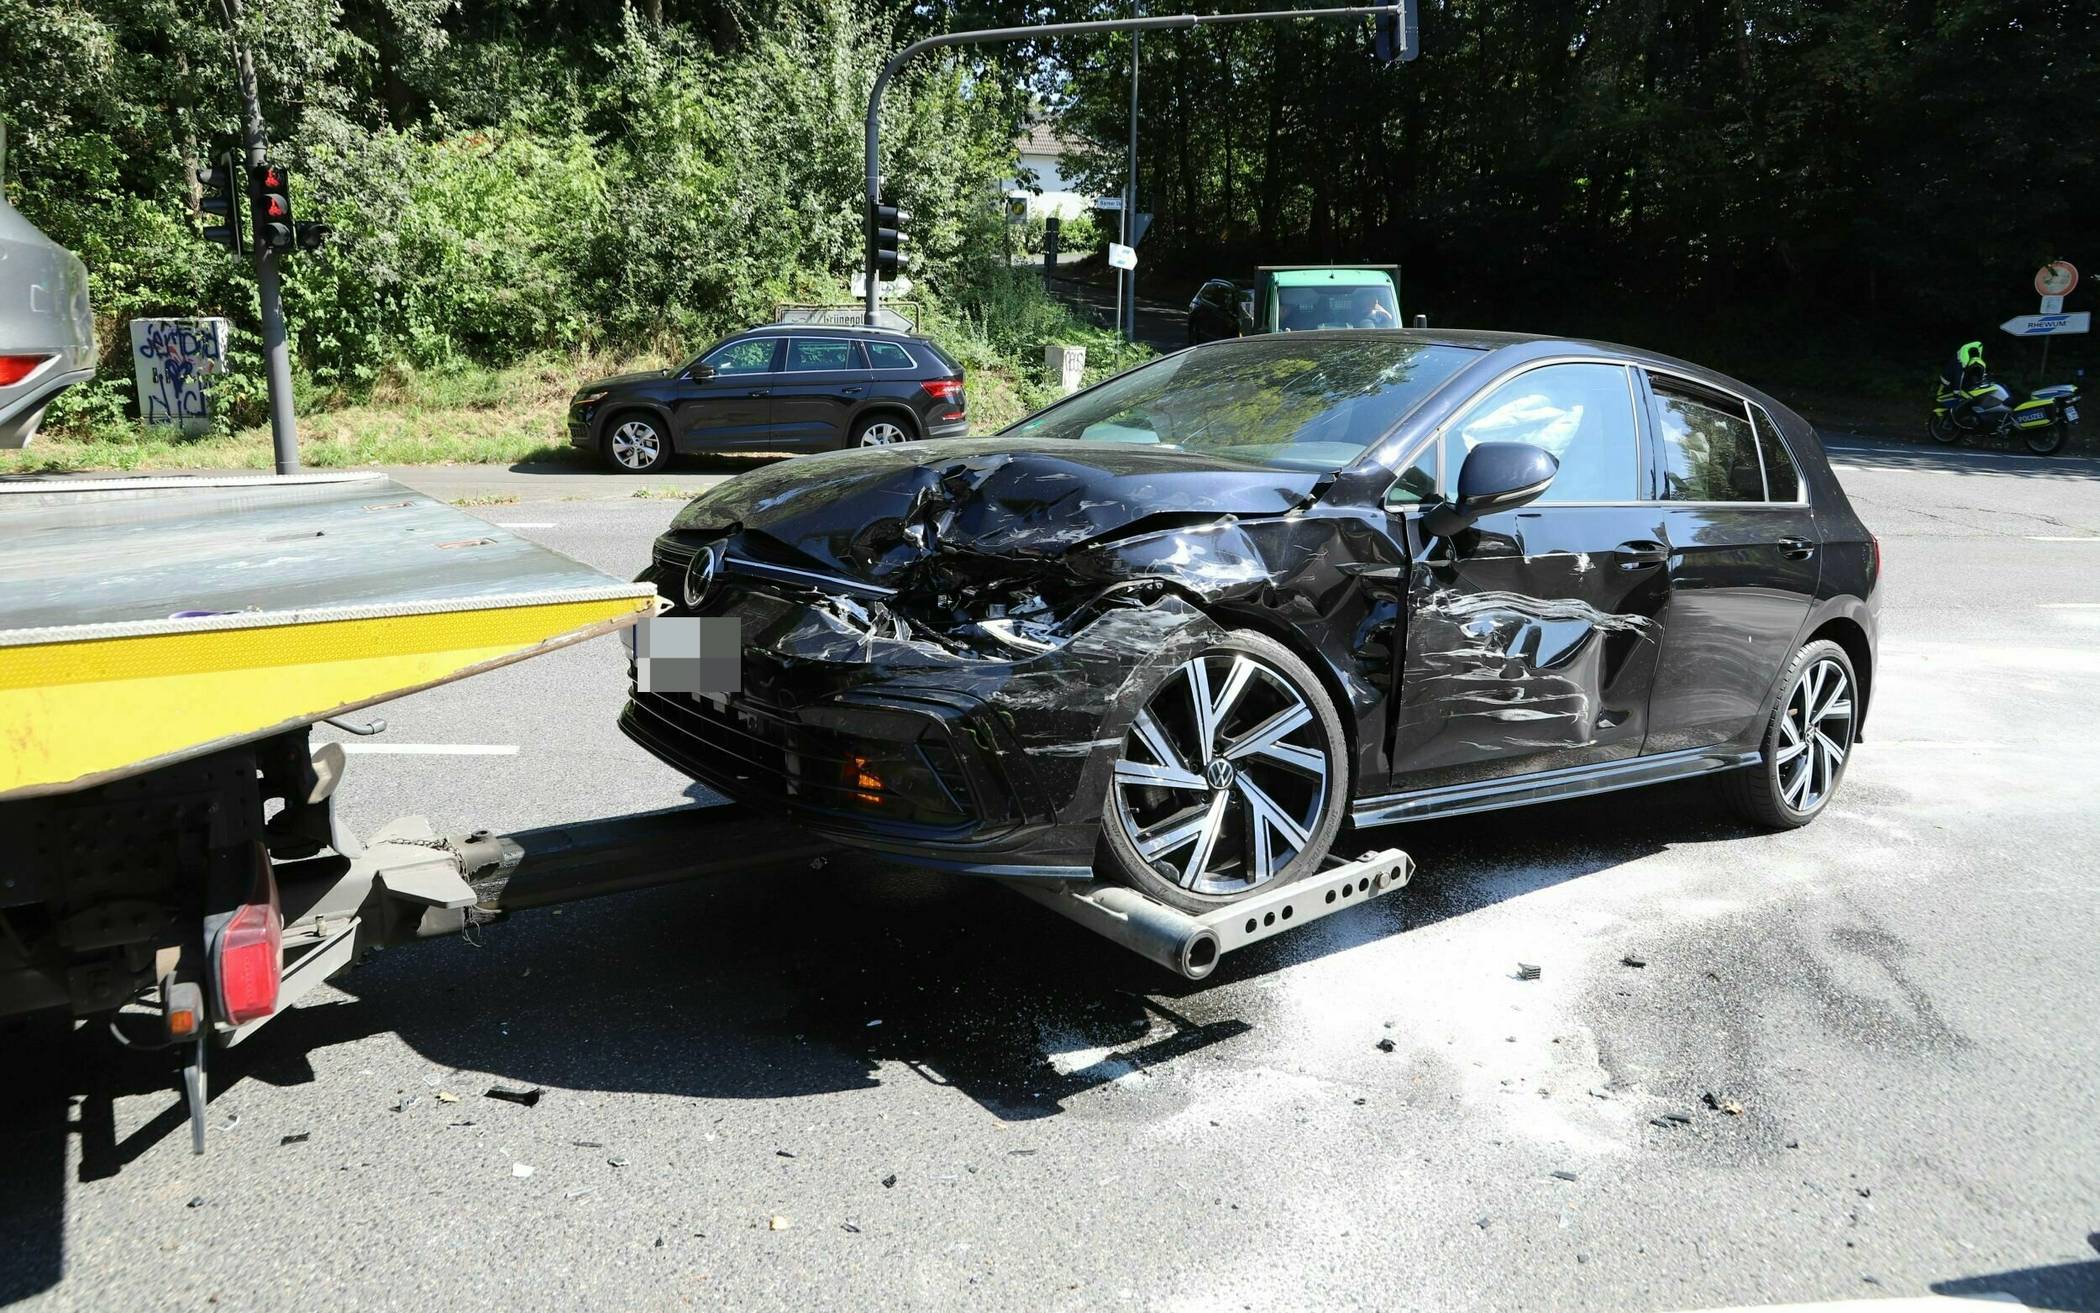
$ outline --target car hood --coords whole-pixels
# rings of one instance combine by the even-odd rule
[[[791,459],[729,480],[692,501],[672,522],[673,531],[758,534],[822,567],[880,583],[938,552],[1009,557],[1052,557],[1154,520],[1161,528],[1241,517],[1278,515],[1304,504],[1323,476],[1162,447],[998,438],[919,443]]]
[[[577,389],[579,396],[595,391],[610,389],[641,383],[661,380],[670,376],[672,371],[665,369],[635,372],[598,379]]]

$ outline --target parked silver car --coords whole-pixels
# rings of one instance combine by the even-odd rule
[[[0,195],[0,448],[22,448],[36,432],[47,404],[64,388],[92,378],[98,354],[85,267],[79,259],[36,229]]]

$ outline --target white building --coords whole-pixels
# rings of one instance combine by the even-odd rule
[[[1030,218],[1054,215],[1065,220],[1095,210],[1096,199],[1092,194],[1075,190],[1076,184],[1067,179],[1061,167],[1061,157],[1075,147],[1047,123],[1037,122],[1017,142],[1021,177],[1013,181],[1008,196],[1025,196]]]

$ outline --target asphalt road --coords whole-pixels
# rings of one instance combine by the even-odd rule
[[[30,1029],[8,1049],[0,1211],[0,1299],[36,1309],[351,1308],[1595,1309],[1640,1311],[1908,1295],[2007,1293],[2037,1308],[2100,1310],[2100,881],[2100,708],[2100,463],[1846,444],[1840,476],[1885,548],[1884,658],[1866,739],[1830,812],[1793,835],[1748,833],[1695,786],[1387,830],[1421,865],[1413,888],[1229,958],[1206,985],[1187,986],[1003,892],[964,879],[877,873],[845,862],[795,881],[724,880],[613,897],[378,956],[219,1064],[208,1157],[193,1158],[161,1061],[115,1055],[101,1033]],[[679,803],[697,792],[615,733],[623,662],[606,640],[388,706],[380,747],[472,746],[473,755],[360,754],[342,796],[355,826],[419,811],[444,826],[522,827]],[[608,477],[572,491],[498,472],[483,489],[520,499],[476,511],[624,577],[678,506]],[[494,1085],[546,1089],[531,1108],[485,1097]]]

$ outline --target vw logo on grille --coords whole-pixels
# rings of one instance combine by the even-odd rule
[[[682,591],[685,605],[689,608],[698,608],[711,588],[720,566],[720,554],[717,545],[708,545],[696,553],[689,563],[685,576]]]
[[[1235,767],[1231,761],[1223,757],[1218,757],[1209,762],[1205,769],[1205,779],[1213,790],[1222,791],[1228,789],[1233,783],[1236,777]]]

